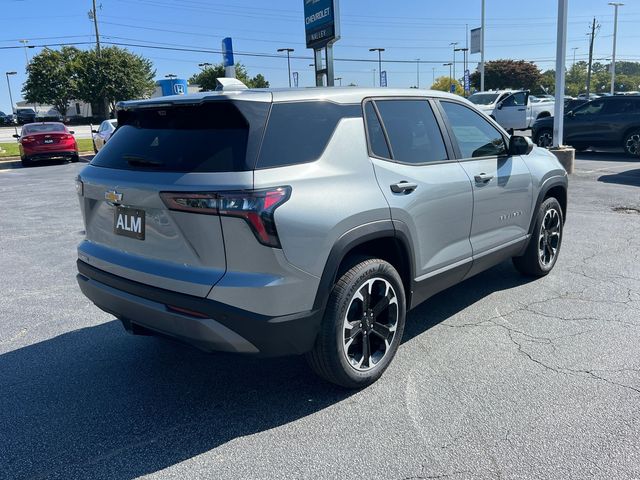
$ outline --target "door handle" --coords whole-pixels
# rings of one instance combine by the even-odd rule
[[[412,183],[403,181],[390,185],[390,188],[393,193],[403,193],[408,194],[413,192],[418,186],[416,183]]]
[[[519,108],[521,109],[518,109],[518,111],[524,111],[527,109],[523,108]]]
[[[481,173],[474,176],[474,179],[476,183],[480,183],[485,184],[489,182],[493,177],[493,175],[490,175],[485,173]]]

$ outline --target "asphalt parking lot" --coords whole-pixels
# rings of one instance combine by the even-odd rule
[[[640,470],[640,163],[617,153],[580,153],[575,174],[571,175],[568,219],[559,261],[551,275],[536,281],[521,277],[508,261],[430,299],[409,315],[404,342],[389,370],[378,383],[360,392],[346,392],[317,379],[300,358],[260,360],[221,354],[211,355],[161,339],[126,335],[118,322],[83,298],[75,282],[75,247],[84,233],[74,188],[74,176],[83,163],[0,170],[0,270],[3,280],[0,312],[0,479],[194,478],[245,479],[312,478],[335,479],[494,479],[639,479]]]

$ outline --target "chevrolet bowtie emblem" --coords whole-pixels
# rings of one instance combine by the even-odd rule
[[[114,202],[121,202],[123,197],[122,193],[118,193],[117,191],[114,190],[105,192],[105,198],[107,201]]]

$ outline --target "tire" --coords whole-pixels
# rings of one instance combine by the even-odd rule
[[[546,128],[537,131],[534,142],[537,146],[545,148],[550,148],[553,144],[553,130]]]
[[[587,146],[583,145],[573,145],[574,150],[577,152],[582,152],[586,151],[589,147],[587,144]]]
[[[640,157],[640,130],[635,130],[628,134],[624,139],[623,148],[626,154],[633,157]]]
[[[28,167],[32,166],[32,162],[31,161],[28,157],[22,156],[21,157],[21,163],[22,167]]]
[[[561,206],[555,198],[551,197],[544,200],[538,209],[532,235],[523,255],[512,259],[515,268],[521,273],[529,276],[540,277],[547,275],[553,268],[557,260],[561,248],[563,229],[563,216]]]
[[[80,155],[76,154],[71,157],[71,161],[72,163],[76,163],[79,162],[79,156]]]
[[[358,263],[342,274],[331,291],[319,333],[313,348],[306,356],[309,365],[318,375],[328,381],[346,388],[363,388],[377,381],[393,359],[401,341],[405,324],[406,306],[404,286],[398,273],[392,265],[380,259],[367,259]],[[365,355],[368,347],[369,355]]]

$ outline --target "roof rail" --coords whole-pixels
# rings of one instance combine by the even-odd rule
[[[249,88],[241,81],[235,78],[224,77],[220,77],[215,79],[218,84],[215,91],[234,91],[245,90]]]

